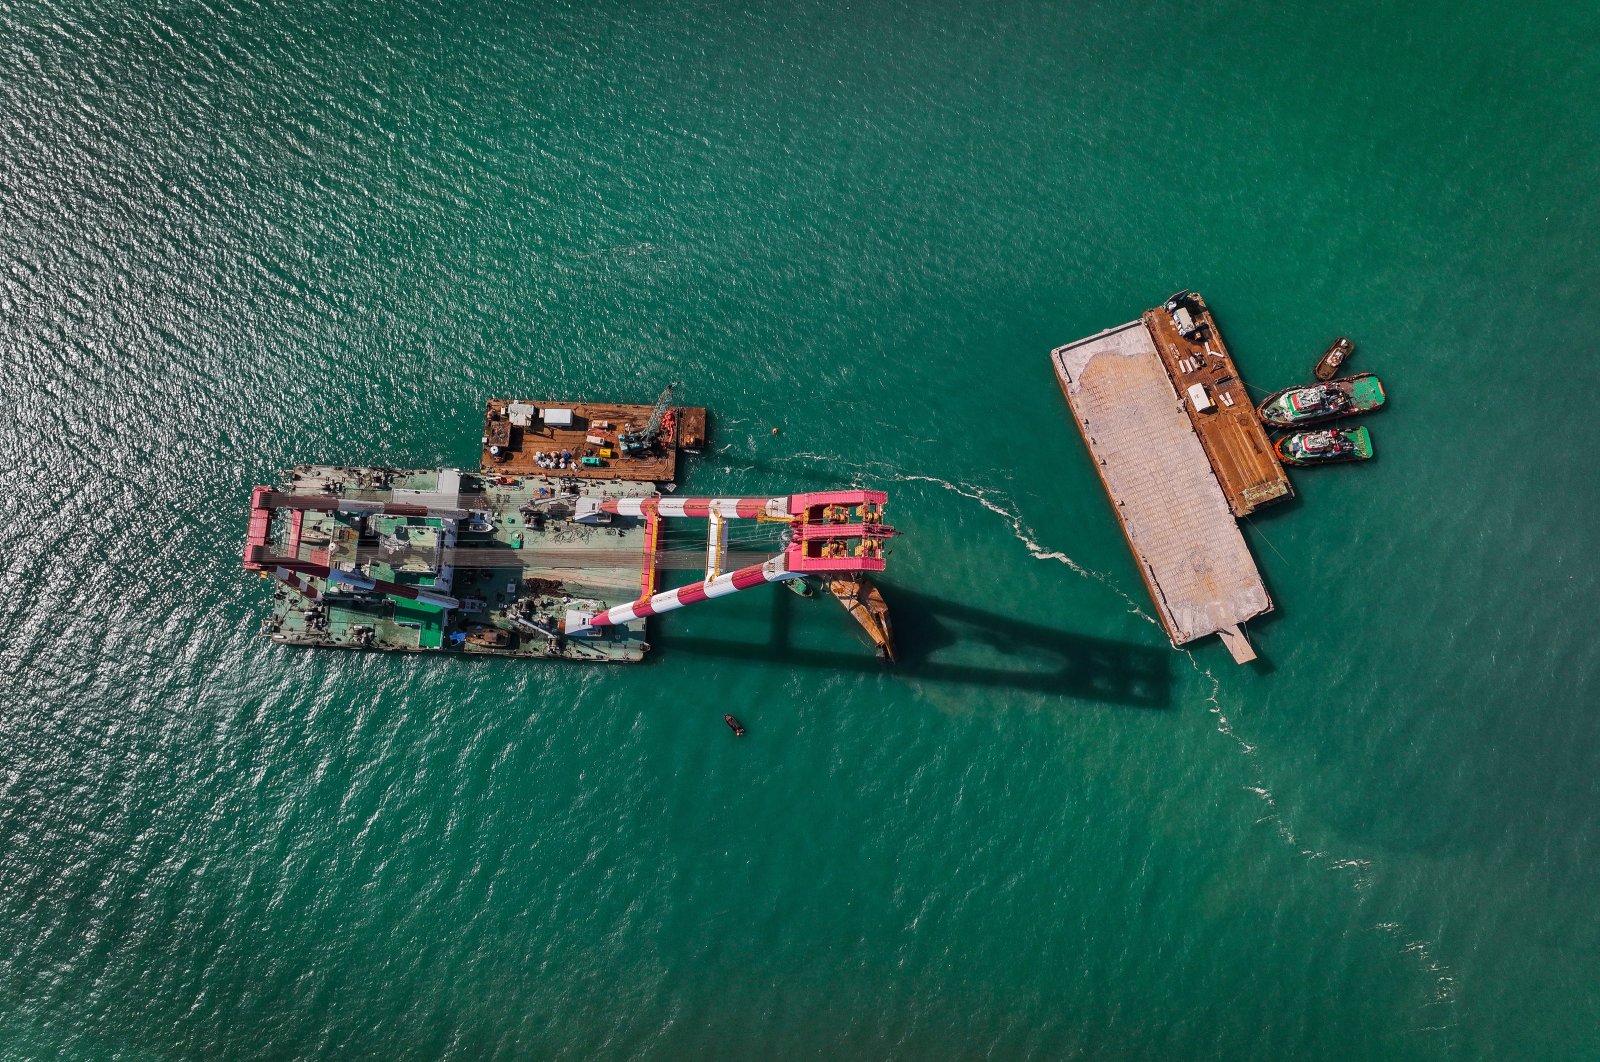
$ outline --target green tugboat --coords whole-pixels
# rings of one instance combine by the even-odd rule
[[[1331,427],[1326,429],[1293,433],[1276,440],[1275,451],[1285,464],[1301,466],[1368,460],[1374,455],[1370,435],[1365,426],[1355,428]]]
[[[1380,380],[1370,372],[1321,383],[1287,388],[1270,395],[1258,408],[1259,415],[1266,424],[1279,427],[1293,427],[1371,411],[1383,406],[1387,396]]]

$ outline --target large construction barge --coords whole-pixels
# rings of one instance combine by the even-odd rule
[[[647,562],[653,526],[643,520],[622,520],[600,527],[578,523],[575,496],[556,479],[494,476],[458,471],[312,466],[292,469],[276,489],[255,488],[244,567],[278,579],[264,633],[285,645],[476,653],[493,656],[556,657],[602,661],[637,661],[647,652],[643,620],[611,627],[601,637],[563,638],[562,624],[568,608],[604,608],[604,602],[653,594],[655,569]],[[653,492],[649,484],[607,484],[591,487],[589,497],[643,497]]]
[[[1240,374],[1204,301],[1195,293],[1181,292],[1163,305],[1128,323],[1052,350],[1052,365],[1170,641],[1177,647],[1214,633],[1219,635],[1237,662],[1255,659],[1242,624],[1274,607],[1236,519],[1292,494],[1292,487],[1257,418]]]
[[[829,585],[871,586],[866,574],[884,569],[884,541],[896,533],[882,521],[883,492],[852,490],[750,498],[666,498],[656,485],[672,489],[678,451],[704,441],[705,409],[668,407],[669,387],[655,406],[494,400],[488,404],[482,467],[475,471],[301,465],[285,473],[276,487],[257,486],[252,493],[243,567],[277,583],[263,632],[286,645],[628,662],[644,658],[646,617],[765,584],[814,577]],[[693,550],[662,548],[664,520],[706,520],[707,542]],[[881,651],[893,657],[887,612],[851,611]],[[656,585],[662,569],[704,569],[703,579],[664,591]],[[738,537],[730,533],[733,521],[748,521]]]

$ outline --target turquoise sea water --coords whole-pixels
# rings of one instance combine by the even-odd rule
[[[1600,14],[1590,5],[1067,4],[275,3],[0,0],[0,1026],[4,1059],[697,1058],[1588,1058],[1600,1051],[1600,684],[1595,639],[1600,280]],[[836,607],[774,591],[711,604],[660,620],[647,666],[600,668],[290,651],[256,635],[268,591],[237,566],[248,488],[299,460],[470,465],[482,400],[502,393],[649,400],[669,378],[712,411],[716,450],[691,464],[684,490],[725,493],[882,485],[903,530],[887,584],[908,659],[881,670]],[[1392,407],[1372,420],[1376,461],[1297,475],[1298,501],[1248,526],[1279,611],[1252,629],[1265,665],[1239,669],[1218,645],[1168,648],[1047,367],[1050,347],[1129,319],[1180,286],[1205,293],[1251,383],[1268,390],[1302,378],[1333,335],[1355,336],[1355,368],[1383,373]],[[751,729],[735,744],[719,717],[731,708]]]

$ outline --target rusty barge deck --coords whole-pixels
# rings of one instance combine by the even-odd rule
[[[1206,413],[1186,399],[1183,407],[1235,516],[1247,516],[1260,507],[1293,495],[1293,490],[1208,307],[1197,293],[1186,293],[1193,330],[1191,339],[1180,335],[1173,315],[1162,308],[1147,310],[1142,319],[1178,395],[1186,397],[1192,387],[1199,385],[1214,408]]]
[[[707,413],[704,407],[673,407],[659,445],[638,456],[622,456],[616,446],[616,436],[627,425],[641,429],[651,417],[653,406],[608,403],[552,402],[532,400],[496,399],[489,401],[485,412],[480,468],[484,473],[535,476],[558,474],[562,478],[592,480],[669,482],[675,480],[678,451],[699,451],[705,442]],[[566,468],[554,468],[540,463],[551,455],[570,454]],[[597,459],[601,464],[586,466],[581,462],[586,457]]]
[[[1192,295],[1189,314],[1180,318],[1159,307],[1137,320],[1051,351],[1052,365],[1169,638],[1175,647],[1217,633],[1239,663],[1255,658],[1243,631],[1244,621],[1272,610],[1272,601],[1235,519],[1292,493],[1208,310]]]

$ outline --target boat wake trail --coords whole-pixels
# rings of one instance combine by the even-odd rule
[[[849,463],[823,454],[797,453],[778,459],[823,462],[848,469],[853,487],[870,485],[865,481],[929,484],[971,500],[1007,522],[1013,534],[1035,559],[1060,563],[1079,576],[1098,582],[1126,604],[1128,612],[1158,626],[1158,621],[1108,575],[1083,566],[1064,553],[1044,546],[1006,491],[919,473],[906,473],[884,462]],[[1258,747],[1237,732],[1221,702],[1221,682],[1211,670],[1202,666],[1191,651],[1183,652],[1191,666],[1210,688],[1203,701],[1215,721],[1215,730],[1233,742],[1249,762],[1251,779],[1242,787],[1264,805],[1258,824],[1270,824],[1279,838],[1303,858],[1345,876],[1356,893],[1365,893],[1373,883],[1374,866],[1370,860],[1342,857],[1317,848],[1301,838],[1281,810],[1260,766]],[[1433,956],[1431,942],[1411,938],[1399,922],[1380,922],[1373,928],[1402,942],[1401,953],[1412,957],[1431,980],[1431,991],[1424,1007],[1453,1007],[1456,998],[1454,977],[1447,966]],[[1413,1031],[1446,1031],[1456,1025],[1453,1011],[1448,1019]]]
[[[1202,667],[1192,652],[1184,651],[1191,666],[1211,687],[1204,704],[1215,719],[1215,730],[1235,743],[1241,753],[1250,760],[1254,777],[1242,787],[1264,805],[1264,814],[1256,820],[1258,824],[1270,823],[1281,840],[1308,861],[1319,864],[1329,870],[1346,874],[1353,889],[1361,893],[1372,887],[1374,866],[1371,860],[1338,856],[1304,842],[1285,817],[1259,768],[1258,748],[1236,732],[1221,703],[1221,682],[1209,668]],[[1432,980],[1432,991],[1424,1007],[1451,1006],[1455,1001],[1455,979],[1449,968],[1432,955],[1432,944],[1425,940],[1412,940],[1399,922],[1380,922],[1373,928],[1403,942],[1402,953],[1411,956]],[[1454,1015],[1447,1023],[1413,1031],[1442,1031],[1455,1027]]]
[[[1159,626],[1155,618],[1147,612],[1107,574],[1083,566],[1063,552],[1046,547],[1040,543],[1034,530],[1023,518],[1007,491],[963,482],[955,482],[931,475],[903,472],[884,462],[845,463],[822,454],[797,453],[784,458],[845,464],[855,470],[851,484],[858,487],[870,485],[863,481],[868,476],[876,482],[884,481],[929,484],[976,502],[987,511],[1007,521],[1013,535],[1027,550],[1034,559],[1062,564],[1079,576],[1095,581],[1116,595],[1126,604],[1128,613]]]

